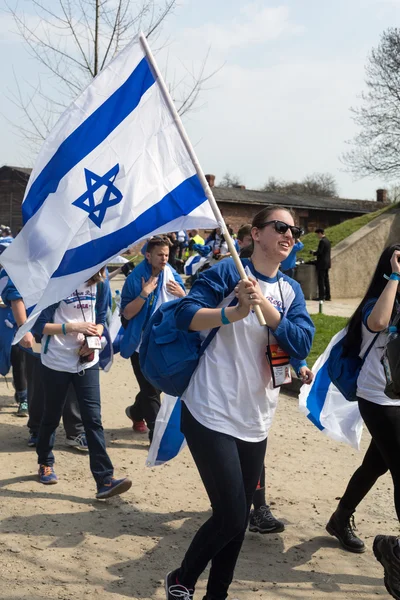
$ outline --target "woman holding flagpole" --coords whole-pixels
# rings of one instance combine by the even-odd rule
[[[287,382],[290,376],[289,359],[294,358],[300,361],[308,356],[315,328],[306,310],[303,294],[298,283],[280,273],[279,265],[288,255],[301,233],[289,211],[271,206],[261,211],[254,217],[251,230],[253,251],[250,260],[244,260],[249,280],[242,280],[232,259],[228,259],[200,275],[187,297],[180,301],[176,314],[177,324],[183,330],[200,331],[220,327],[202,358],[182,398],[182,429],[212,505],[213,514],[196,534],[179,568],[168,574],[166,580],[167,599],[192,600],[197,580],[210,561],[211,567],[205,600],[222,600],[226,598],[246,530],[250,508],[263,464],[268,434],[276,408],[280,385]],[[256,305],[260,307],[267,326],[260,326],[253,309]]]

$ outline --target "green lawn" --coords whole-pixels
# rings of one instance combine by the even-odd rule
[[[346,326],[348,319],[344,317],[330,316],[322,314],[312,314],[311,317],[315,325],[316,329],[314,340],[310,354],[307,360],[307,364],[311,368],[317,359],[324,351],[333,336]]]
[[[362,227],[366,225],[380,215],[390,209],[395,208],[400,206],[400,202],[396,204],[392,204],[372,213],[362,215],[362,216],[347,220],[340,224],[330,227],[325,230],[325,235],[331,242],[332,247],[336,246],[337,244]],[[301,238],[304,245],[304,249],[296,255],[306,261],[311,260],[310,250],[317,250],[319,239],[315,233],[310,233]]]

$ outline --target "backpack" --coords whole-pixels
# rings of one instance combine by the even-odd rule
[[[180,397],[186,389],[203,353],[217,332],[219,327],[212,329],[206,339],[202,341],[200,332],[192,331],[184,331],[176,328],[175,311],[180,299],[163,303],[152,315],[143,331],[139,354],[140,367],[145,378],[156,388],[171,396]]]
[[[389,337],[382,356],[381,362],[384,368],[385,376],[386,380],[385,393],[391,399],[400,400],[400,336],[398,332],[400,320],[400,315],[398,312],[389,328]]]
[[[346,336],[340,339],[339,342],[332,347],[327,363],[328,374],[331,381],[338,389],[341,394],[349,401],[357,401],[357,381],[362,367],[379,334],[379,332],[374,338],[365,353],[363,359],[358,356],[343,355],[344,348],[343,344]]]

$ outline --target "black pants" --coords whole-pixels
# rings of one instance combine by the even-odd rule
[[[74,387],[78,399],[88,445],[91,472],[99,487],[108,478],[113,475],[113,466],[106,450],[103,426],[101,420],[100,399],[99,364],[85,370],[84,374],[71,373],[50,369],[42,365],[43,382],[45,394],[45,405],[43,417],[40,426],[38,440],[36,448],[39,464],[52,466],[55,461],[53,451],[56,430],[59,424],[70,384]]]
[[[44,410],[44,391],[42,367],[40,358],[24,351],[27,377],[28,397],[28,405],[29,419],[27,425],[31,433],[38,433]],[[70,385],[68,391],[62,414],[63,420],[63,424],[67,437],[74,437],[84,432],[84,428],[81,416],[78,402],[74,388]]]
[[[330,286],[329,277],[329,269],[317,269],[318,287],[318,296],[320,300],[330,300],[331,298]]]
[[[131,362],[140,390],[136,397],[135,402],[130,408],[131,418],[136,421],[145,420],[150,431],[151,434],[154,429],[155,423],[160,407],[160,398],[161,392],[152,386],[145,378],[141,370],[139,362],[139,353],[135,352],[131,357]]]
[[[227,596],[228,589],[233,577],[234,571],[244,538],[253,497],[260,475],[265,455],[267,440],[256,443],[245,442],[228,435],[208,429],[195,420],[183,402],[181,430],[184,434],[210,500],[213,512],[211,518],[203,524],[193,539],[177,574],[179,582],[189,588],[194,588],[199,577],[211,560],[211,567],[207,588],[207,600],[224,600]]]
[[[17,344],[11,347],[11,360],[13,379],[14,386],[16,392],[22,392],[27,390],[26,365],[25,357],[27,353]]]
[[[361,465],[352,476],[340,503],[346,509],[354,510],[376,482],[378,478],[390,470],[394,486],[394,499],[397,516],[400,521],[400,406],[381,405],[359,398],[358,402],[361,415],[372,437],[372,440]]]

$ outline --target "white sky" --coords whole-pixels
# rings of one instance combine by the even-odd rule
[[[376,188],[390,184],[382,180],[367,179],[356,180],[344,171],[339,157],[346,149],[346,140],[351,139],[355,131],[349,108],[356,105],[364,84],[364,67],[367,56],[385,28],[400,25],[400,0],[263,0],[248,3],[244,0],[181,0],[180,6],[165,24],[163,33],[169,40],[167,82],[172,74],[178,80],[182,70],[198,66],[211,46],[208,70],[224,65],[208,85],[199,103],[199,109],[185,117],[185,124],[205,172],[213,172],[219,180],[228,171],[239,176],[247,187],[257,189],[271,176],[284,179],[300,179],[313,172],[330,172],[336,177],[341,197],[374,199]],[[8,120],[17,123],[21,116],[8,98],[10,90],[15,90],[13,70],[18,77],[22,91],[44,71],[27,53],[22,41],[11,32],[11,20],[3,13],[0,19],[0,76],[2,83],[0,97],[0,163],[31,167],[35,157],[29,154]],[[31,0],[19,0],[19,10],[32,13]],[[166,57],[159,54],[160,65],[165,64]],[[0,9],[5,9],[5,0],[0,0]]]

